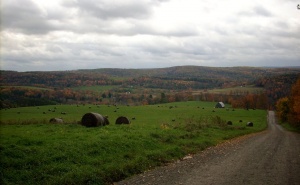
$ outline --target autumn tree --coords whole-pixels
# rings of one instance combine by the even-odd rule
[[[277,115],[280,121],[285,122],[288,120],[288,115],[290,112],[289,101],[290,100],[286,97],[279,99],[276,104]]]
[[[161,94],[161,98],[160,102],[163,103],[167,103],[167,99],[166,94],[162,92]]]
[[[292,87],[292,89],[290,101],[290,106],[291,110],[290,112],[289,119],[290,123],[296,126],[300,127],[300,76],[297,81]]]
[[[291,124],[297,127],[300,127],[300,82],[300,77],[299,77],[295,84],[292,87],[291,94],[289,98],[287,97],[279,99],[276,104],[276,108],[278,117],[279,117],[280,121],[284,122],[288,121]]]

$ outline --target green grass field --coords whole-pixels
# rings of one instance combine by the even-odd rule
[[[215,102],[185,102],[143,106],[133,106],[81,105],[66,105],[31,107],[18,108],[1,110],[0,141],[0,154],[1,184],[108,184],[163,164],[177,160],[188,154],[198,152],[208,147],[237,136],[260,131],[266,128],[266,110],[219,109],[214,109]],[[103,127],[87,128],[78,124],[84,114],[89,112],[95,112],[108,116],[110,124]],[[135,117],[129,125],[116,125],[115,121],[118,116]],[[49,119],[60,116],[66,122],[63,124],[49,124]],[[247,121],[253,121],[254,127],[245,127]],[[233,125],[225,124],[228,120],[233,121]]]
[[[71,89],[78,90],[83,90],[88,91],[101,92],[114,89],[116,88],[120,88],[119,87],[118,85],[100,85],[96,86],[85,86],[75,87]]]
[[[240,87],[240,86],[229,88],[216,89],[208,90],[209,93],[222,93],[229,94],[230,92],[234,93],[235,92],[248,92],[254,94],[262,93],[264,90],[264,88],[258,87],[256,87],[252,85],[247,85],[249,86]]]

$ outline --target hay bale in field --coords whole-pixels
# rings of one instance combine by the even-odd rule
[[[109,123],[108,116],[104,116],[105,125],[109,125]]]
[[[249,127],[253,127],[253,123],[251,122],[249,122],[245,125]]]
[[[215,108],[225,108],[225,104],[222,102],[218,102],[215,106]]]
[[[121,116],[116,119],[116,124],[130,124],[130,121],[127,117]]]
[[[108,119],[97,113],[90,112],[92,113],[87,113],[84,115],[83,116],[81,120],[81,124],[87,127],[92,127],[103,126],[109,124]]]
[[[52,118],[48,121],[51,123],[63,123],[63,120],[60,118]]]
[[[228,125],[232,125],[233,124],[232,121],[228,121],[227,124]]]

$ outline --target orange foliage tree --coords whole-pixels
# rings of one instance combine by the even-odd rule
[[[292,89],[291,94],[289,98],[287,97],[279,99],[276,104],[276,108],[278,117],[282,122],[288,121],[291,124],[297,127],[300,127],[300,77],[299,77],[295,84],[292,87]]]
[[[300,127],[300,77],[299,77],[296,83],[292,86],[292,90],[291,94],[290,103],[291,111],[289,117],[289,121],[294,125]]]

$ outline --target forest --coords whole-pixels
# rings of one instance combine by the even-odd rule
[[[299,131],[300,129],[300,103],[299,105],[300,99],[300,79],[299,77],[296,83],[292,85],[292,87],[290,95],[280,98],[276,103],[276,112],[280,122],[283,123],[287,123],[291,125]]]
[[[241,107],[247,109],[253,108],[268,109],[273,109],[276,103],[279,99],[290,95],[292,85],[299,79],[300,68],[267,68],[245,67],[228,67],[224,68],[218,67],[185,66],[175,66],[177,67],[150,69],[101,69],[85,70],[38,72],[29,72],[1,71],[0,84],[1,95],[0,104],[0,108],[5,108],[25,106],[33,106],[55,104],[78,104],[82,103],[103,104],[129,104],[140,105],[193,100],[214,101],[222,101],[226,103],[230,103],[233,107]],[[224,89],[234,87],[241,87],[241,88],[220,93],[211,92],[212,89]],[[246,88],[242,88],[249,86],[263,89],[263,91],[255,92],[251,92]]]

